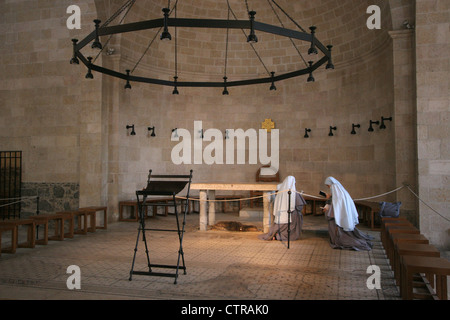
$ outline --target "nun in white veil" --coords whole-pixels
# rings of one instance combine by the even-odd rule
[[[338,180],[332,177],[327,177],[324,183],[331,189],[331,194],[327,195],[328,200],[324,210],[325,215],[328,221],[328,226],[330,238],[330,244],[332,248],[362,250],[372,250],[372,237],[358,230],[355,226],[359,223],[357,210],[353,200],[347,191]]]
[[[277,186],[278,192],[275,198],[273,212],[273,222],[271,225],[267,234],[260,235],[259,238],[265,240],[276,240],[287,241],[289,236],[290,241],[299,239],[302,231],[303,219],[302,211],[303,207],[306,203],[302,196],[296,192],[295,179],[293,176],[288,176],[282,183]],[[289,214],[288,212],[289,208],[291,212],[290,219],[290,225],[289,222]],[[290,203],[289,202],[289,196],[288,191],[291,190]],[[287,232],[289,228],[291,232]]]

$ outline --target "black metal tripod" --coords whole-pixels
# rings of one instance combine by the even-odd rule
[[[130,274],[129,280],[132,281],[132,274],[153,276],[174,277],[175,279],[174,283],[177,284],[178,273],[181,268],[186,275],[186,268],[184,258],[183,246],[182,246],[185,229],[186,214],[189,206],[189,198],[190,184],[192,180],[192,169],[189,175],[151,175],[152,171],[150,169],[146,189],[136,191],[139,215],[139,224],[136,242]],[[178,232],[179,245],[178,256],[176,265],[151,264],[150,259],[146,235],[146,231]],[[172,196],[169,201],[161,203],[152,203],[153,206],[174,206],[177,229],[158,229],[145,227],[145,211],[146,201],[148,196],[163,196]],[[141,233],[142,233],[142,239],[144,243],[148,267],[148,271],[134,271],[134,268],[138,245]],[[176,195],[187,186],[187,193],[184,205],[183,218],[181,228],[177,208]],[[175,269],[175,273],[155,272],[151,268],[164,268]],[[153,178],[162,179],[153,181]]]

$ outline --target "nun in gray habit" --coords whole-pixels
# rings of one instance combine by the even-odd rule
[[[303,207],[306,203],[302,196],[296,192],[295,183],[295,178],[292,176],[288,176],[282,183],[277,186],[278,192],[275,198],[273,213],[274,218],[267,234],[260,235],[259,238],[263,240],[276,240],[287,241],[289,236],[289,240],[291,241],[299,239],[302,231],[303,219],[302,211]],[[288,209],[291,211],[290,218],[290,224],[288,223],[289,219]],[[289,196],[288,191],[291,190],[290,203],[289,202]],[[290,232],[287,231],[289,227]]]
[[[348,193],[338,180],[332,177],[328,177],[325,181],[325,184],[331,189],[331,194],[326,195],[328,199],[324,211],[325,215],[328,221],[328,227],[330,239],[330,244],[332,248],[340,249],[361,250],[371,250],[373,237],[358,230],[355,226],[359,223],[358,214],[354,202]]]

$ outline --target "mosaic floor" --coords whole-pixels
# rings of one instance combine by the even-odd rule
[[[0,299],[64,300],[75,299],[122,299],[241,300],[389,300],[399,300],[399,294],[377,232],[368,230],[363,226],[359,227],[376,238],[373,250],[369,252],[334,250],[329,246],[324,216],[305,216],[304,221],[304,231],[301,239],[290,243],[289,250],[286,242],[258,240],[260,232],[198,231],[198,214],[191,214],[187,217],[186,230],[183,243],[187,273],[180,272],[176,286],[173,278],[136,275],[129,279],[138,226],[137,222],[120,222],[110,224],[107,230],[101,230],[62,241],[50,241],[48,245],[39,245],[32,249],[21,248],[14,254],[3,253],[0,258]],[[149,231],[147,235],[151,262],[157,264],[176,264],[178,248],[178,238],[176,233]],[[175,217],[170,215],[147,218],[147,227],[170,228],[175,227]],[[367,268],[372,265],[380,266],[381,273],[381,289],[368,289],[367,281],[371,274],[367,273]],[[81,289],[68,289],[68,278],[72,275],[66,271],[70,265],[77,265],[81,270],[80,281]],[[139,240],[135,270],[146,271],[146,258],[143,242]],[[215,221],[237,219],[237,215],[217,213]],[[259,222],[249,222],[259,226]]]

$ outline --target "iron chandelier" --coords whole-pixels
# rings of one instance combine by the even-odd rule
[[[162,9],[163,18],[124,24],[120,24],[124,19],[136,0],[129,0],[109,19],[101,27],[98,19],[94,20],[95,29],[82,40],[72,39],[73,47],[73,56],[69,63],[78,65],[80,60],[88,69],[86,78],[93,79],[92,71],[98,72],[121,79],[126,80],[125,89],[131,89],[131,82],[139,82],[173,87],[173,94],[178,94],[178,87],[223,87],[223,95],[228,94],[228,87],[270,83],[270,90],[276,90],[275,82],[308,74],[307,82],[314,82],[313,72],[326,63],[326,69],[334,69],[331,53],[332,45],[325,46],[315,37],[316,26],[309,27],[309,33],[297,23],[273,0],[267,0],[282,26],[276,26],[255,20],[256,12],[249,9],[247,0],[245,2],[249,18],[248,20],[238,20],[234,14],[227,0],[228,12],[228,19],[197,19],[177,18],[177,1],[170,10],[170,0],[167,7]],[[172,81],[148,77],[131,75],[155,39],[154,37],[133,70],[126,69],[124,73],[97,65],[92,57],[85,57],[80,50],[92,42],[91,47],[100,49],[98,56],[105,47],[99,40],[99,36],[109,36],[108,42],[114,34],[118,34],[159,28],[160,40],[173,40],[168,27],[175,27],[175,74]],[[263,32],[289,38],[305,64],[305,68],[277,75],[273,72],[268,72],[268,77],[229,81],[227,75],[228,35],[229,29],[241,29],[258,58],[262,61],[253,45],[258,41],[256,31]],[[223,81],[178,81],[176,28],[198,28],[227,29],[225,60],[225,69]],[[320,52],[324,55],[315,62],[311,61],[306,62],[292,39],[304,41],[309,43],[308,55],[316,55]],[[273,5],[283,12],[301,31],[285,28],[278,15],[275,11]],[[125,14],[118,25],[110,26],[108,24],[118,17],[125,10]],[[230,19],[230,14],[234,15],[234,20]],[[249,30],[248,36],[244,30]],[[174,17],[169,16],[174,12]]]

